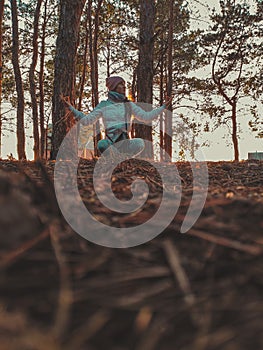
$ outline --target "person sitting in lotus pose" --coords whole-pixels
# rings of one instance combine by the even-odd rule
[[[172,98],[167,97],[164,105],[150,111],[145,111],[133,102],[129,101],[126,96],[126,87],[125,80],[119,76],[111,76],[106,79],[106,85],[108,89],[108,99],[99,103],[89,114],[85,114],[73,107],[70,103],[69,98],[65,97],[61,97],[69,110],[73,113],[76,120],[80,120],[81,125],[89,125],[95,123],[100,118],[102,118],[105,128],[105,139],[100,140],[97,146],[99,151],[103,154],[111,145],[118,153],[120,150],[119,141],[128,140],[125,144],[125,153],[134,156],[140,154],[143,150],[145,146],[144,140],[140,138],[129,139],[130,121],[132,115],[141,122],[150,122],[156,118],[171,104]]]

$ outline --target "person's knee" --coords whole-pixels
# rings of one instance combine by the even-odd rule
[[[110,144],[111,144],[109,140],[105,139],[99,141],[97,146],[98,150],[102,153],[108,148],[109,148]]]
[[[143,151],[145,147],[145,143],[143,139],[139,138],[135,138],[134,140],[135,142],[135,146],[137,151]]]
[[[140,138],[135,138],[131,140],[130,141],[130,145],[129,150],[130,148],[130,153],[134,155],[138,155],[139,154],[144,150],[145,146],[144,140]]]

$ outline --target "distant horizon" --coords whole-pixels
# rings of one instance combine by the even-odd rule
[[[231,146],[226,146],[221,138],[221,141],[219,144],[208,147],[203,147],[202,151],[205,157],[205,161],[211,162],[226,161],[234,161],[233,150]],[[240,161],[248,160],[248,153],[263,153],[263,144],[262,139],[256,139],[252,147],[251,142],[240,143]],[[16,138],[15,134],[11,134],[8,138],[4,135],[3,139],[1,160],[8,160],[8,156],[12,153],[13,157],[17,160],[16,142]],[[30,146],[30,141],[27,140],[26,152],[27,160],[33,161],[33,139]],[[224,150],[224,154],[222,154],[222,146]],[[181,160],[173,160],[175,163]],[[9,141],[8,142],[4,142],[5,139]]]

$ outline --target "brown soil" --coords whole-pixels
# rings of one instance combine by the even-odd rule
[[[163,171],[173,177],[175,165],[178,169],[183,187],[180,207],[173,221],[163,233],[151,241],[140,246],[126,249],[115,249],[99,246],[89,242],[74,232],[65,221],[58,207],[53,186],[54,162],[43,163],[0,161],[0,350],[37,350],[41,349],[68,350],[126,350],[130,349],[143,350],[163,349],[168,350],[209,350],[224,349],[228,350],[263,349],[263,162],[257,161],[208,163],[209,175],[209,190],[205,206],[199,219],[188,233],[180,234],[180,228],[193,194],[191,168],[189,163],[163,164]],[[129,227],[148,220],[158,207],[162,196],[162,186],[160,178],[150,165],[142,161],[135,164],[129,161],[118,166],[115,170],[113,178],[113,190],[119,199],[131,198],[131,176],[138,176],[149,184],[150,192],[148,200],[138,215],[113,213],[102,206],[94,192],[92,177],[95,160],[88,161],[82,160],[79,166],[79,190],[85,204],[97,219],[115,227]]]

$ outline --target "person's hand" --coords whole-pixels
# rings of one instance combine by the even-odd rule
[[[173,96],[166,96],[165,99],[165,103],[164,103],[166,108],[167,108],[172,104]]]
[[[61,94],[60,97],[62,101],[63,101],[66,106],[66,107],[70,107],[71,105],[70,101],[70,97],[69,96],[65,96]]]
[[[69,96],[65,96],[61,94],[60,97],[63,102],[64,102],[66,113],[68,115],[73,115],[74,119],[77,121],[78,121],[83,118],[84,118],[84,115],[81,113],[77,111],[73,108],[73,110],[69,108],[74,106],[70,103],[70,98]]]

